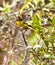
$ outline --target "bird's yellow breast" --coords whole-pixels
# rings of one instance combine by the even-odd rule
[[[21,21],[16,21],[16,26],[19,27],[28,28],[28,24],[25,23]]]

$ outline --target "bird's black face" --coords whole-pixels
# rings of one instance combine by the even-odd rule
[[[19,21],[26,21],[24,19],[26,18],[25,14],[22,14],[18,16],[17,19]]]
[[[18,16],[17,20],[20,21],[22,21],[22,16]]]

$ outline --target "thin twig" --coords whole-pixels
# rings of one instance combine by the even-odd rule
[[[25,38],[23,31],[21,30],[24,42],[27,47],[28,45]]]

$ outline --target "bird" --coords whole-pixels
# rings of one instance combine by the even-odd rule
[[[31,25],[27,25],[29,24],[25,22],[21,19],[23,19],[22,16],[18,16],[18,17],[16,21],[16,25],[17,27],[21,27],[25,29],[32,29],[32,26]]]

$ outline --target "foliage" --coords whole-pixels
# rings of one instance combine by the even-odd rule
[[[17,2],[15,6],[11,7],[12,6],[8,3],[2,5],[4,6],[0,8],[3,8],[1,9],[0,18],[0,41],[1,39],[0,44],[0,53],[1,51],[2,55],[4,54],[3,58],[4,57],[2,61],[7,65],[9,64],[10,65],[54,65],[55,61],[55,0],[24,0],[24,2],[22,1],[23,2],[22,7],[20,3],[20,5],[17,4],[18,3],[20,2]],[[21,8],[17,7],[16,9],[16,6],[18,6],[16,5],[21,6]],[[4,59],[5,57],[5,61]]]

